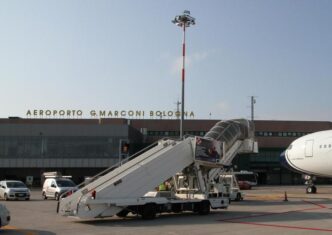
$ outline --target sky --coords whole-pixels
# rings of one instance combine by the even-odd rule
[[[332,0],[211,0],[207,1],[191,0],[52,0],[34,0],[28,1],[0,0],[0,118],[15,116],[26,118],[28,111],[39,110],[82,110],[84,118],[91,118],[90,110],[120,111],[139,110],[146,112],[145,119],[150,111],[176,111],[176,101],[181,100],[182,29],[170,22],[185,10],[189,10],[197,23],[186,30],[186,55],[185,110],[194,113],[194,119],[219,119],[250,118],[250,96],[256,96],[255,120],[281,120],[332,121],[332,104],[331,100],[332,72]]]

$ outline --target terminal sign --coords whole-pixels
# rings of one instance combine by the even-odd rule
[[[92,118],[138,118],[179,118],[182,112],[176,111],[154,111],[132,110],[91,110],[86,113]],[[49,109],[45,110],[41,110],[35,109],[33,110],[27,110],[26,115],[28,118],[33,117],[42,117],[40,118],[49,117],[53,117],[80,118],[86,117],[85,112],[82,110],[65,109],[61,110],[51,110]],[[195,116],[193,111],[188,112],[184,112],[184,117],[194,118]]]

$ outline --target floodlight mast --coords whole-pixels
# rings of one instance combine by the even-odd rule
[[[190,27],[191,25],[195,25],[195,20],[196,19],[191,16],[190,15],[190,11],[186,10],[185,10],[182,15],[180,15],[176,16],[172,22],[183,29],[183,43],[182,54],[183,58],[182,65],[182,83],[181,102],[181,110],[180,129],[180,139],[183,139],[183,131],[184,113],[184,102],[185,82],[185,42],[186,36],[185,38],[186,27]]]

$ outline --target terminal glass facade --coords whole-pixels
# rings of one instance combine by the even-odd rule
[[[119,141],[120,137],[102,137],[96,136],[90,137],[78,137],[58,136],[54,137],[50,136],[0,136],[0,158],[83,158],[107,158],[118,157]]]

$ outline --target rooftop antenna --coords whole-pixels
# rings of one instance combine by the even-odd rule
[[[251,120],[253,123],[254,119],[254,106],[256,103],[256,97],[255,96],[251,96]]]

